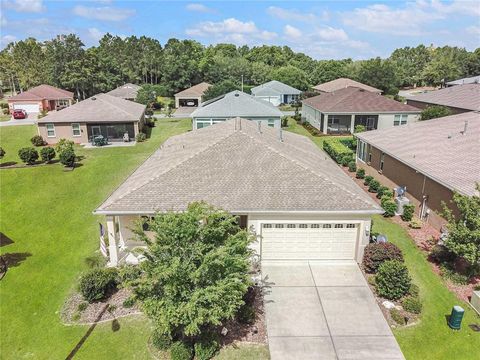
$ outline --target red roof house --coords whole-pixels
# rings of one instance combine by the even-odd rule
[[[32,113],[38,113],[45,110],[46,111],[58,110],[71,105],[73,101],[73,93],[68,91],[51,86],[43,84],[8,98],[8,101],[10,112],[16,109],[26,110],[27,114]]]

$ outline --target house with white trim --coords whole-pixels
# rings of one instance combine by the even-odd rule
[[[258,86],[252,88],[251,91],[252,95],[260,99],[268,101],[274,105],[277,106],[281,104],[290,104],[296,102],[299,98],[301,94],[301,91],[293,87],[276,80],[273,80]]]

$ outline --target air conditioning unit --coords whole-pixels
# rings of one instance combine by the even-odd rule
[[[470,302],[472,307],[476,310],[479,315],[480,315],[480,291],[474,291],[471,298]]]
[[[396,214],[399,215],[403,215],[404,210],[404,206],[409,204],[410,202],[410,200],[404,196],[398,196],[395,198],[395,202],[397,206]]]

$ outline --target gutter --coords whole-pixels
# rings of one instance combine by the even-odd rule
[[[373,209],[371,210],[356,210],[334,211],[314,211],[316,210],[308,211],[310,210],[302,211],[284,211],[278,210],[274,211],[264,210],[266,211],[254,210],[225,210],[231,213],[240,214],[294,214],[317,215],[367,215],[382,214],[385,212],[380,209]],[[114,210],[98,210],[98,209],[92,212],[95,215],[153,215],[160,212],[160,211],[147,210],[143,211],[139,210],[135,210],[131,211],[123,210],[118,211]]]

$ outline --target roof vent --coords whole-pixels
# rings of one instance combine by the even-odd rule
[[[94,97],[91,97],[91,100],[96,100],[96,99],[95,95]]]
[[[237,91],[234,96],[237,97],[239,97],[239,93]]]
[[[468,121],[466,120],[464,124],[464,130],[462,132],[463,135],[465,135],[467,131],[468,125]]]

